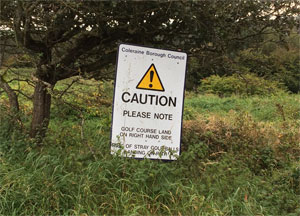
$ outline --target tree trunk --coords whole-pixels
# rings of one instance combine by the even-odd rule
[[[0,77],[0,88],[1,88],[7,93],[9,100],[10,109],[12,113],[17,115],[19,111],[19,107],[18,98],[16,94],[10,86],[6,83],[2,77]]]
[[[34,90],[33,103],[33,115],[31,125],[30,137],[34,138],[35,137],[40,139],[41,141],[45,136],[45,134],[47,130],[49,122],[50,114],[51,99],[51,95],[47,92],[47,85],[45,85],[42,81],[38,81],[36,85]]]

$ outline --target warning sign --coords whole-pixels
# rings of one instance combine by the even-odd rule
[[[151,64],[151,65],[138,84],[136,88],[139,89],[143,89],[157,91],[164,91],[164,88],[158,74],[154,64]]]
[[[111,142],[111,153],[117,155],[126,157],[159,159],[170,160],[176,160],[180,154],[180,149],[182,118],[184,99],[184,88],[187,57],[186,53],[131,45],[121,44],[118,50],[118,58],[116,72],[113,112],[112,117]]]

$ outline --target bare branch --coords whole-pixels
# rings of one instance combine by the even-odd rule
[[[13,47],[18,47],[16,45],[4,44],[0,44],[0,46]]]
[[[66,89],[64,89],[58,98],[59,99],[61,99],[64,94],[72,87],[72,85],[78,81],[79,81],[80,77],[77,77],[75,80],[74,78],[70,84],[69,83]]]
[[[14,81],[23,82],[25,82],[30,85],[33,86],[33,82],[30,81],[32,80],[26,79],[12,78],[14,79],[10,79],[10,80],[6,82],[9,83],[10,83]]]
[[[34,99],[33,98],[32,94],[31,96],[30,96],[26,94],[20,90],[16,89],[12,89],[13,91],[18,93],[30,100]]]

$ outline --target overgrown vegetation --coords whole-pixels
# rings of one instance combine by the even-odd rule
[[[111,215],[199,215],[298,215],[300,211],[299,201],[300,197],[299,185],[300,171],[299,157],[300,153],[299,143],[300,137],[299,95],[278,94],[271,97],[267,95],[242,97],[237,95],[221,98],[215,95],[201,95],[187,91],[185,107],[181,155],[177,161],[171,162],[122,158],[110,155],[110,128],[112,89],[112,83],[80,79],[71,86],[73,78],[60,83],[52,92],[53,97],[52,112],[49,129],[42,144],[26,135],[27,114],[33,111],[31,106],[25,106],[27,99],[21,96],[21,117],[25,125],[20,124],[8,113],[6,97],[1,96],[0,134],[0,214],[9,215],[81,214],[96,215],[106,214]],[[70,86],[66,92],[62,90]],[[28,94],[31,90],[27,86]]]
[[[300,65],[299,22],[300,2],[296,0],[284,1],[150,1],[146,4],[138,1],[31,1],[18,0],[1,2],[0,26],[0,215],[234,215],[300,215]],[[110,155],[110,134],[114,70],[117,48],[120,43],[136,44],[186,52],[189,59],[186,83],[186,95],[183,120],[181,154],[177,161],[168,162],[159,160],[137,160]]]
[[[231,76],[221,77],[217,75],[213,75],[207,78],[202,80],[201,85],[198,90],[203,93],[209,93],[216,94],[220,96],[241,95],[241,96],[246,95],[244,96],[257,95],[268,95],[277,94],[284,91],[282,85],[280,89],[280,84],[275,81],[266,80],[257,76],[254,74],[235,74]]]

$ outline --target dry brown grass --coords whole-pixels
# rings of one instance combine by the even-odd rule
[[[214,155],[220,152],[227,152],[231,151],[246,155],[250,155],[254,152],[267,147],[273,150],[277,156],[281,158],[288,155],[295,158],[300,156],[300,130],[296,123],[297,122],[275,122],[277,123],[260,122],[254,121],[250,115],[246,113],[240,114],[232,111],[227,117],[224,117],[216,115],[211,115],[207,117],[199,115],[193,120],[184,121],[183,126],[183,138],[182,151],[187,151],[190,145],[202,142],[208,146],[209,155]]]

